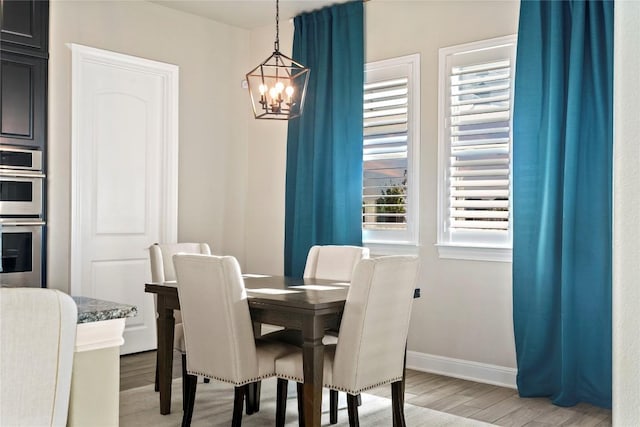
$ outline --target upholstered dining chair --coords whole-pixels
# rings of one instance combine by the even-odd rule
[[[176,276],[172,258],[176,254],[181,253],[210,255],[211,253],[209,245],[205,243],[184,243],[152,244],[149,249],[150,255],[151,277],[152,282],[158,283],[176,280]],[[180,310],[174,310],[175,325],[174,332],[174,348],[182,353],[182,365],[184,374],[186,367],[185,350],[183,334],[182,321]],[[158,368],[158,361],[156,358],[155,383],[155,391],[159,391]],[[183,408],[186,408],[184,397],[185,388],[183,383]]]
[[[370,254],[369,248],[357,246],[339,245],[315,245],[310,248],[306,262],[303,277],[308,278],[324,279],[344,281],[345,283],[351,282],[353,272],[358,262],[363,259],[369,258]],[[338,421],[338,392],[334,390],[330,390],[330,423],[335,425]],[[337,340],[338,331],[332,330],[328,330],[323,341],[325,345],[336,344]],[[357,401],[361,403],[360,397],[358,394]]]
[[[358,426],[358,415],[357,394],[391,382],[392,392],[393,426],[404,426],[404,399],[402,387],[405,349],[418,267],[418,259],[414,256],[389,256],[359,261],[354,272],[345,306],[337,344],[325,346],[324,376],[323,385],[332,390],[347,392],[348,409],[350,426]],[[302,351],[298,348],[296,352],[276,360],[276,372],[278,379],[277,424],[283,425],[286,405],[286,392],[287,380],[303,381]]]
[[[255,339],[245,287],[237,260],[232,256],[182,255],[173,256],[176,271],[179,297],[181,304],[187,364],[187,399],[188,405],[183,417],[183,426],[189,426],[194,409],[197,375],[233,384],[235,389],[232,425],[240,427],[244,400],[250,384],[262,379],[275,376],[275,359],[296,349],[283,343]]]
[[[334,280],[350,282],[356,264],[362,259],[369,258],[369,249],[364,247],[341,245],[315,245],[310,248],[307,258],[303,275],[304,278],[310,278]]]
[[[67,423],[77,320],[77,307],[71,297],[57,290],[33,288],[1,288],[0,293],[0,384],[2,384],[0,398],[0,426],[57,426],[64,427]]]
[[[315,245],[310,248],[307,256],[303,278],[321,279],[341,281],[347,284],[351,281],[355,266],[363,259],[369,258],[370,254],[369,248],[357,246],[343,245]],[[300,346],[302,345],[302,338],[300,332],[285,330],[267,335],[266,337]],[[335,425],[338,421],[338,391],[330,390],[330,423]],[[338,331],[328,330],[323,340],[324,345],[335,345],[337,341]],[[360,403],[360,395],[356,399]]]
[[[307,257],[303,277],[313,279],[321,279],[341,281],[348,285],[351,280],[354,269],[360,260],[369,258],[370,252],[366,247],[343,245],[315,245],[310,248]],[[268,339],[282,341],[293,345],[302,346],[302,337],[300,331],[288,330],[281,330],[264,335]],[[338,391],[330,390],[330,424],[336,424],[338,420]],[[338,330],[328,330],[323,340],[324,345],[337,344]],[[256,394],[259,394],[259,382],[256,386]],[[358,402],[361,400],[358,395]]]

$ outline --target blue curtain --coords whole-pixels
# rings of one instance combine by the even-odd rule
[[[302,276],[308,250],[313,244],[339,244],[362,245],[362,168],[364,51],[363,4],[359,1],[329,7],[294,18],[293,58],[311,69],[303,115],[289,122],[287,148],[285,227],[285,275]]]
[[[580,401],[611,408],[611,326],[612,169],[613,1],[521,1],[515,85],[513,173],[514,179],[513,310],[518,371],[517,382],[520,396],[549,396],[556,405],[572,406]]]

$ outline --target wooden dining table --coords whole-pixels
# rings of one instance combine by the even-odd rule
[[[313,427],[320,426],[322,397],[324,348],[322,339],[327,329],[338,327],[349,289],[348,283],[327,280],[257,275],[243,275],[248,297],[248,303],[253,323],[262,323],[281,326],[301,331],[303,340],[303,371],[304,375],[303,394],[303,409],[305,426]],[[173,310],[180,308],[176,282],[146,283],[145,292],[157,294],[158,360],[159,390],[160,398],[160,414],[169,414],[171,410],[171,390],[173,354],[174,326],[175,322]]]

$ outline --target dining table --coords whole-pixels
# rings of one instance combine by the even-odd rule
[[[302,338],[303,368],[304,379],[303,388],[303,410],[305,426],[316,427],[321,425],[321,412],[324,358],[324,347],[322,340],[327,330],[338,328],[349,290],[349,283],[331,280],[287,277],[256,274],[243,274],[251,318],[254,324],[269,324],[301,331]],[[160,414],[169,414],[171,410],[171,394],[174,330],[175,321],[173,311],[180,308],[176,281],[159,283],[145,283],[145,292],[156,294],[157,300],[157,341],[160,408]],[[414,291],[414,297],[419,297],[419,288]]]

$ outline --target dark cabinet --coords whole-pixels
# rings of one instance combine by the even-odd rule
[[[32,57],[2,51],[0,69],[0,145],[12,145],[29,146],[44,149],[46,137],[46,103],[47,59]]]
[[[49,5],[48,1],[34,0],[0,0],[0,30],[1,46],[3,51],[8,51],[48,58],[48,23]]]
[[[44,150],[46,143],[48,43],[49,2],[40,0],[0,0],[0,60],[0,145],[14,145],[27,146]]]

